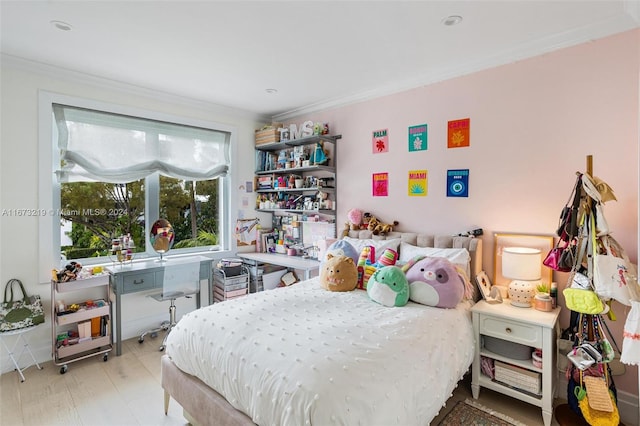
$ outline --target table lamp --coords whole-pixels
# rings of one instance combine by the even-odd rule
[[[536,288],[541,282],[541,251],[533,248],[517,247],[507,247],[503,249],[502,260],[502,275],[506,278],[513,279],[508,287],[508,294],[513,306],[521,307],[530,308],[536,292]]]

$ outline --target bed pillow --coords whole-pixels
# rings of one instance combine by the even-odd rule
[[[403,242],[400,244],[399,255],[399,263],[404,264],[415,258],[416,256],[437,257],[441,257],[447,259],[454,264],[462,269],[466,273],[468,278],[470,275],[470,254],[466,248],[442,248],[420,247]]]
[[[321,261],[323,261],[325,258],[326,253],[329,246],[338,240],[334,238],[325,238],[327,239],[322,239],[318,240],[316,244],[318,248],[317,259]]]
[[[373,246],[375,250],[375,256],[376,258],[383,253],[385,249],[391,249],[397,252],[400,245],[401,239],[399,238],[383,240],[365,239],[361,239],[353,238],[346,236],[341,240],[346,241],[352,245],[358,253],[361,253],[363,248],[367,246]]]

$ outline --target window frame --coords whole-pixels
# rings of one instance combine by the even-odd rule
[[[214,253],[223,255],[232,249],[232,239],[230,233],[232,218],[233,192],[231,188],[232,177],[234,170],[234,149],[238,133],[236,128],[225,124],[152,111],[139,108],[48,92],[40,90],[38,111],[39,141],[39,193],[38,198],[39,214],[39,232],[40,282],[49,282],[52,267],[62,267],[66,262],[61,259],[60,219],[54,212],[59,211],[61,204],[60,192],[61,188],[55,173],[59,165],[60,156],[54,141],[55,123],[53,119],[53,103],[62,104],[143,118],[199,127],[226,132],[230,135],[230,154],[231,162],[227,176],[220,177],[219,194],[220,211],[218,235],[219,241],[218,246],[207,246],[172,250],[169,255]],[[159,210],[159,178],[157,173],[145,178],[145,228],[146,252],[137,254],[133,261],[159,256],[152,250],[147,229],[157,217]],[[111,261],[105,257],[95,258],[77,259],[86,264],[107,264]]]

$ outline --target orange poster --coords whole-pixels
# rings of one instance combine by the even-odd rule
[[[448,122],[448,139],[447,137],[448,148],[453,148],[466,147],[470,146],[470,118],[464,118],[466,119],[454,120]]]

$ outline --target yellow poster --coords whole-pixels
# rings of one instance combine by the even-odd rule
[[[426,169],[424,170],[412,170],[408,172],[408,196],[427,196],[427,191],[428,173]]]

